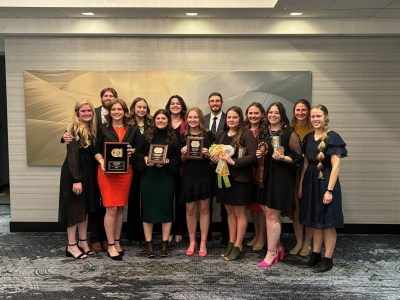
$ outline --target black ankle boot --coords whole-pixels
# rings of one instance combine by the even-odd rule
[[[147,241],[145,242],[146,250],[146,257],[149,258],[154,258],[155,256],[155,255],[153,247],[152,241]]]
[[[162,241],[162,246],[160,256],[163,257],[168,257],[169,255],[169,251],[168,246],[169,242],[167,239],[166,241]]]
[[[321,255],[320,253],[312,252],[312,253],[309,260],[306,263],[305,267],[307,268],[311,268],[315,266],[322,260]]]
[[[331,270],[333,266],[333,261],[331,258],[327,258],[325,257],[313,268],[313,272],[318,273],[325,272]]]

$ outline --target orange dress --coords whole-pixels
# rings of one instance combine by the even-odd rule
[[[128,173],[118,174],[104,174],[99,163],[98,172],[98,181],[102,199],[103,206],[107,207],[120,206],[127,206],[131,181],[132,181],[133,170],[131,165],[128,166]],[[119,143],[121,142],[126,132],[126,129],[122,127],[123,128],[114,128],[118,136]]]

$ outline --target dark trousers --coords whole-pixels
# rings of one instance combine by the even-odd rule
[[[172,225],[171,234],[178,235],[183,235],[187,232],[186,213],[186,205],[185,203],[181,203],[181,197],[182,187],[181,176],[179,175],[175,177],[175,188],[174,195],[175,193],[174,210],[175,220]]]
[[[90,240],[91,243],[106,241],[107,241],[106,233],[105,232],[104,223],[105,209],[101,202],[100,191],[97,185],[95,188],[95,196],[96,202],[94,205],[94,211],[88,214],[88,220],[89,230],[91,231]]]
[[[220,228],[222,236],[222,242],[225,243],[229,242],[229,230],[227,216],[227,212],[225,206],[222,204],[217,203],[215,204],[220,206],[220,210],[221,226]],[[217,188],[217,178],[216,173],[213,173],[212,183],[212,187],[211,188],[212,194],[210,200],[210,223],[211,225],[209,231],[209,235],[211,238],[212,233],[217,231],[215,227],[215,222],[213,227],[213,223],[212,219],[213,213],[214,199],[216,195]]]
[[[130,189],[128,204],[127,229],[127,239],[130,241],[144,241],[143,223],[141,217],[141,204],[140,189],[140,185],[141,177],[139,172],[134,172]]]

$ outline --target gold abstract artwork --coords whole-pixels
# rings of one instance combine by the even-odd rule
[[[92,101],[95,107],[100,105],[100,91],[106,87],[112,87],[116,89],[120,98],[124,99],[129,106],[136,97],[143,97],[148,101],[151,111],[155,112],[158,108],[164,108],[170,96],[177,94],[183,97],[188,107],[199,106],[206,115],[208,111],[207,99],[210,92],[219,91],[224,97],[223,110],[233,105],[240,105],[244,111],[251,102],[258,101],[265,106],[274,101],[281,101],[291,112],[291,107],[296,100],[300,98],[311,99],[311,72],[307,71],[284,72],[264,71],[207,72],[199,71],[96,71],[74,70],[26,70],[24,74],[24,83],[26,118],[26,131],[27,161],[28,165],[61,165],[65,157],[65,145],[60,143],[61,136],[72,118],[73,108],[76,101],[84,98]]]

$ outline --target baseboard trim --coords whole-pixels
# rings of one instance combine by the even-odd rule
[[[340,234],[400,234],[400,224],[345,224],[344,228],[336,230]],[[61,228],[57,222],[16,222],[10,221],[10,232],[61,232],[66,231]],[[293,228],[291,223],[282,223],[282,233],[293,233]],[[212,227],[214,232],[221,231],[221,227],[222,227],[220,222],[213,222]],[[253,225],[250,221],[248,228],[248,232],[253,232]],[[126,222],[124,225],[124,230],[126,227]]]

